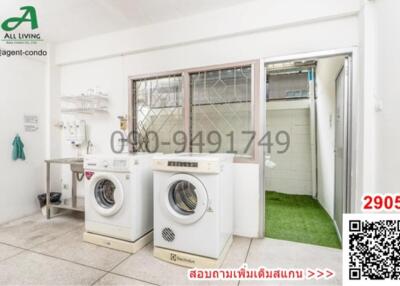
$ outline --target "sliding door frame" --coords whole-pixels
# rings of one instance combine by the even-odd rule
[[[357,47],[350,47],[348,48],[331,50],[319,51],[301,54],[295,54],[284,56],[265,58],[261,60],[261,65],[264,71],[264,67],[269,64],[290,61],[324,58],[338,56],[346,56],[350,58],[351,62],[350,71],[351,85],[349,88],[349,97],[347,100],[348,115],[346,119],[348,128],[347,147],[347,165],[346,163],[348,194],[349,198],[348,207],[348,211],[352,213],[360,211],[360,205],[362,193],[358,186],[361,185],[362,171],[357,169],[357,162],[362,159],[361,140],[359,132],[362,128],[362,123],[360,120],[360,104],[361,98],[359,91],[359,70],[358,61],[359,53]],[[263,211],[261,213],[260,222],[264,223],[265,206],[263,203],[262,207]],[[260,230],[265,228],[265,225],[260,225]],[[266,82],[265,81],[261,84],[266,88]],[[263,199],[265,195],[263,187],[262,195]],[[266,109],[264,109],[264,116],[266,119]]]

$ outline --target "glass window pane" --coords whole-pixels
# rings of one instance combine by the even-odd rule
[[[295,72],[297,73],[275,74],[268,74],[268,89],[267,99],[270,100],[288,99],[305,98],[309,97],[309,91],[307,73],[305,72]]]
[[[215,152],[219,153],[234,152],[241,156],[251,156],[253,149],[253,143],[248,146],[252,134],[246,133],[252,130],[252,114],[251,109],[252,91],[251,66],[240,67],[195,73],[190,75],[191,95],[191,122],[192,152]]]
[[[183,142],[184,119],[183,110],[182,77],[178,75],[135,81],[136,109],[138,140],[139,138],[139,151],[148,152],[158,152],[171,153],[183,149],[183,145],[174,144],[174,142]]]

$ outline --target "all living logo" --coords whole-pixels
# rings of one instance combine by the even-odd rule
[[[14,16],[4,20],[1,25],[2,30],[5,31],[2,41],[11,44],[35,44],[38,42],[42,41],[40,33],[36,32],[23,33],[14,31],[21,26],[25,28],[29,27],[33,31],[39,28],[38,21],[36,10],[33,6],[24,6],[20,7],[21,15],[19,16]]]

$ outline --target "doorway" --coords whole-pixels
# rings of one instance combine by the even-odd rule
[[[264,145],[265,161],[264,184],[265,190],[265,235],[269,237],[340,248],[340,242],[343,214],[350,211],[350,167],[351,97],[351,54],[314,57],[301,59],[270,62],[265,65],[266,99],[266,131],[268,142]]]

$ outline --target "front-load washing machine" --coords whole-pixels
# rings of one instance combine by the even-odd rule
[[[184,253],[218,260],[222,254],[223,250],[227,248],[232,240],[233,224],[233,154],[170,154],[153,157],[154,184],[154,256],[175,263],[188,266],[197,266],[194,256],[185,257]],[[179,252],[166,253],[162,250],[174,250]]]
[[[84,158],[85,188],[85,224],[86,232],[133,242],[140,238],[153,229],[153,182],[151,165],[152,163],[152,155],[148,154],[132,154],[114,155],[88,155]]]

